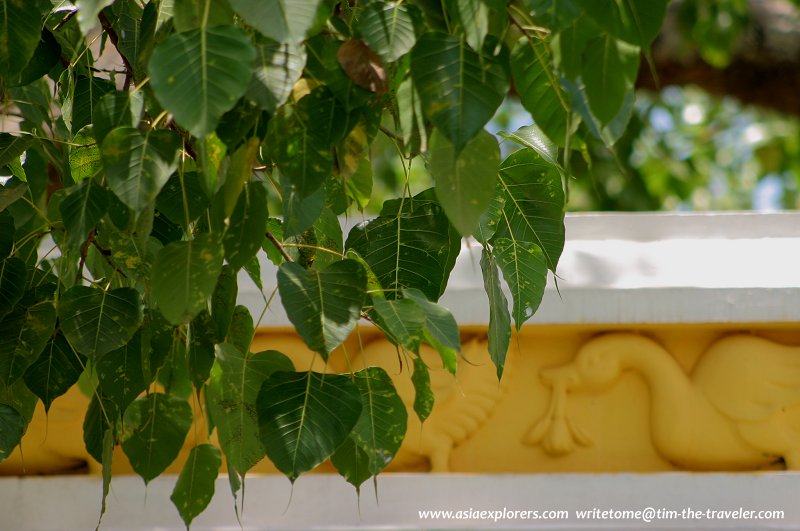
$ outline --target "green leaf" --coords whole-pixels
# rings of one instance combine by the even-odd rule
[[[127,344],[141,324],[143,317],[139,293],[134,288],[122,288],[105,290],[83,286],[74,286],[65,292],[59,300],[58,313],[61,328],[65,336],[76,351],[94,361],[103,355]]]
[[[498,379],[502,378],[506,355],[510,344],[511,326],[507,300],[501,288],[499,272],[495,256],[483,248],[480,264],[484,283],[484,288],[488,296],[490,312],[489,316],[488,349],[490,356],[496,367]]]
[[[604,125],[609,123],[618,113],[621,109],[626,96],[632,90],[636,79],[639,63],[639,48],[617,40],[605,33],[604,35],[588,43],[584,56],[583,71],[582,75],[590,108],[595,117]]]
[[[75,0],[75,4],[78,9],[77,17],[78,23],[82,33],[87,36],[95,27],[99,25],[98,20],[98,16],[104,8],[112,4],[115,0]]]
[[[283,211],[284,219],[282,227],[284,236],[287,238],[299,235],[308,229],[321,216],[325,206],[325,188],[321,187],[306,197],[302,196],[289,178],[281,173],[280,181],[283,198]]]
[[[428,143],[428,135],[418,91],[411,76],[409,76],[398,86],[396,96],[398,111],[398,122],[406,151],[411,153],[427,151]]]
[[[178,165],[178,150],[181,144],[179,137],[173,132],[165,130],[148,130],[144,132],[130,127],[116,128],[105,137],[101,149],[104,164],[110,188],[124,204],[136,212],[140,212],[153,202]]]
[[[257,398],[257,407],[261,439],[267,454],[277,468],[293,482],[302,473],[312,469],[332,455],[348,436],[360,417],[362,406],[360,391],[349,376],[324,374],[311,372],[275,372],[263,384]]]
[[[516,131],[512,133],[504,132],[498,132],[498,135],[504,139],[510,140],[524,147],[530,148],[540,155],[547,163],[558,168],[563,172],[563,170],[558,160],[558,149],[555,143],[551,140],[535,125],[522,126]]]
[[[95,362],[95,369],[99,380],[98,386],[106,398],[115,404],[120,411],[125,411],[128,405],[136,399],[147,387],[143,371],[144,356],[145,352],[141,339],[141,333],[136,333],[126,345],[102,355]]]
[[[422,336],[422,330],[426,320],[426,316],[418,304],[409,299],[389,300],[373,297],[373,307],[378,316],[381,327],[388,332],[389,338],[395,343],[401,345],[411,352],[418,353]]]
[[[149,64],[152,87],[159,102],[175,116],[176,121],[197,137],[204,137],[215,129],[222,115],[233,107],[239,98],[245,93],[251,78],[251,65],[255,57],[255,50],[249,38],[239,29],[233,26],[216,26],[172,35],[155,49]]]
[[[455,374],[457,366],[457,354],[460,350],[460,333],[457,323],[448,309],[431,301],[419,290],[411,288],[403,290],[404,295],[415,302],[422,310],[425,316],[424,335],[427,342],[436,349],[442,359],[443,365],[449,372]]]
[[[59,209],[67,231],[66,243],[75,249],[79,248],[107,211],[109,204],[108,191],[90,179],[83,182],[71,188],[68,194],[60,203]]]
[[[169,322],[176,325],[194,317],[201,310],[206,307],[207,300],[212,294],[222,267],[223,248],[211,234],[199,234],[192,240],[169,243],[159,252],[154,263],[152,277],[152,289],[159,308]]]
[[[210,380],[206,388],[207,407],[217,428],[220,444],[228,462],[242,476],[263,458],[265,451],[259,435],[259,423],[256,408],[257,397],[263,383],[275,371],[293,371],[294,367],[288,357],[276,351],[267,351],[256,353],[244,353],[231,344],[217,344],[216,349],[217,362],[212,370]]]
[[[339,219],[330,209],[325,208],[313,225],[313,230],[317,246],[332,252],[320,251],[315,254],[314,260],[314,264],[317,269],[324,268],[331,264],[340,260],[343,249],[343,234]]]
[[[173,0],[173,5],[172,9],[173,17],[173,24],[177,32],[184,32],[201,27],[228,25],[233,23],[234,14],[228,1],[223,0]]]
[[[366,296],[366,274],[362,266],[355,260],[346,259],[336,262],[321,270],[305,270],[296,263],[282,263],[278,271],[278,287],[282,303],[287,315],[308,347],[327,360],[328,355],[347,338],[358,322],[362,305]]]
[[[501,61],[487,54],[480,55],[469,48],[463,38],[437,33],[427,33],[421,37],[411,52],[411,72],[425,114],[453,145],[458,154],[492,117],[508,91],[509,85],[508,74]]]
[[[275,110],[286,102],[295,84],[300,78],[306,62],[306,51],[302,45],[290,42],[282,43],[270,40],[257,43],[256,52],[256,63],[246,96],[257,104],[260,108],[273,114]]]
[[[223,342],[228,333],[236,302],[238,291],[238,284],[236,271],[228,265],[224,265],[219,276],[212,295],[211,304],[211,318],[213,322],[215,342]]]
[[[438,300],[445,288],[451,271],[460,250],[460,236],[450,224],[440,204],[430,199],[430,190],[420,194],[414,198],[386,201],[380,216],[368,222],[358,225],[351,230],[344,248],[354,250],[367,262],[390,298],[394,297],[391,290],[397,290],[406,287],[416,288],[423,292],[429,300]]]
[[[7,387],[23,376],[25,371],[39,356],[54,330],[56,318],[56,313],[52,302],[46,301],[30,307],[12,312],[0,321],[0,383]]]
[[[31,84],[40,79],[53,69],[59,61],[62,52],[62,48],[50,30],[46,26],[42,28],[41,38],[37,46],[31,59],[20,73],[18,77],[12,84],[18,86],[23,86]]]
[[[202,310],[190,323],[190,338],[186,351],[186,361],[190,378],[195,389],[199,392],[208,378],[214,361],[214,353],[216,338],[213,323],[208,310]]]
[[[547,28],[556,33],[567,28],[574,20],[580,16],[581,10],[577,4],[577,0],[526,0],[525,5],[537,24]]]
[[[255,333],[255,329],[252,316],[246,306],[237,305],[234,310],[228,335],[229,341],[242,352],[248,352]]]
[[[647,49],[660,31],[665,17],[668,0],[627,0],[623,2],[616,0],[578,0],[578,3],[597,24],[612,35],[631,44]]]
[[[140,92],[124,92],[114,91],[104,95],[95,107],[94,112],[93,130],[95,137],[100,144],[113,129],[123,127],[137,127],[143,110],[144,98]]]
[[[209,200],[200,182],[201,176],[195,172],[185,172],[182,177],[178,174],[173,174],[161,190],[156,199],[156,207],[160,213],[164,215],[173,223],[183,226],[196,220],[209,207]]]
[[[547,136],[552,141],[559,145],[565,145],[568,121],[570,114],[569,96],[565,94],[553,65],[550,51],[547,41],[523,37],[517,41],[511,56],[511,70],[515,86],[523,106],[532,116],[536,124]]]
[[[421,357],[416,357],[414,360],[414,368],[411,379],[415,390],[415,398],[413,408],[420,421],[423,422],[428,418],[432,410],[434,404],[435,398],[430,385],[430,377],[428,369]]]
[[[40,40],[41,20],[37,13],[31,13],[31,7],[28,0],[0,0],[0,78],[11,78],[22,71],[33,55]]]
[[[493,252],[502,271],[504,278],[510,289],[513,301],[512,313],[517,331],[536,311],[543,297],[547,276],[547,264],[545,256],[541,248],[534,242],[497,238],[494,242]]]
[[[116,90],[116,86],[107,79],[96,77],[90,77],[82,75],[76,77],[70,119],[70,130],[76,132],[93,123],[95,109],[104,95],[108,93]]]
[[[85,416],[83,426],[83,439],[87,452],[99,463],[103,464],[106,450],[106,439],[108,431],[115,435],[117,421],[120,415],[119,411],[114,404],[108,401],[98,392],[93,395]]]
[[[36,361],[28,367],[24,375],[24,380],[27,386],[43,403],[46,412],[48,412],[53,400],[67,392],[78,380],[86,363],[86,358],[74,351],[70,344],[61,333],[51,338]]]
[[[215,488],[215,482],[221,466],[221,458],[219,450],[211,444],[201,444],[192,449],[179,476],[170,498],[176,507],[188,529],[194,518],[204,511],[213,497]]]
[[[362,405],[361,414],[347,440],[352,444],[344,444],[334,453],[331,459],[340,474],[358,489],[367,478],[376,475],[386,468],[399,449],[406,432],[407,412],[404,403],[397,393],[390,376],[381,367],[369,367],[353,374],[354,381],[360,392]]]
[[[563,249],[565,236],[564,227],[564,214],[565,200],[560,172],[532,150],[521,150],[512,154],[503,161],[499,175],[499,179],[504,201],[501,220],[498,224],[494,237],[534,243],[542,250],[547,267],[554,272]]]
[[[245,185],[249,181],[253,174],[253,166],[259,154],[261,139],[257,137],[251,137],[232,154],[224,182],[220,193],[224,203],[224,213],[226,220],[230,217],[236,206],[241,193]]]
[[[21,299],[25,291],[25,283],[27,275],[26,263],[18,257],[10,257],[0,261],[0,319],[2,319],[11,312],[14,307]]]
[[[330,5],[320,0],[230,0],[231,5],[247,24],[254,27],[264,35],[278,42],[298,42],[303,40],[318,21],[327,19],[330,12]]]
[[[15,409],[22,416],[26,423],[31,423],[38,404],[38,398],[26,385],[24,379],[19,379],[11,385],[7,386],[0,384],[0,403],[7,405]]]
[[[20,442],[27,426],[25,419],[20,414],[17,410],[10,406],[5,404],[0,404],[0,463],[9,456]]]
[[[15,223],[14,218],[9,211],[0,210],[0,259],[4,259],[10,255],[13,249],[14,243]],[[3,190],[0,189],[0,197],[2,197]],[[0,318],[2,318],[2,312],[0,312]]]
[[[98,522],[98,530],[100,525],[102,518],[106,511],[106,502],[110,489],[112,474],[113,451],[116,443],[116,439],[113,429],[106,429],[103,435],[102,450],[102,478],[103,480],[101,510]]]
[[[277,266],[283,262],[283,256],[273,242],[269,239],[265,237],[262,243],[262,248],[270,261]],[[267,231],[271,233],[279,242],[283,241],[283,224],[282,220],[275,218],[269,218],[267,221]]]
[[[69,158],[70,174],[75,182],[79,183],[87,179],[91,179],[100,174],[103,168],[99,146],[93,135],[93,127],[89,125],[83,128],[75,135],[69,148]]]
[[[331,173],[333,166],[333,157],[330,146],[343,138],[345,132],[346,115],[334,96],[326,87],[320,87],[301,99],[296,105],[285,105],[279,108],[275,115],[269,122],[267,147],[270,155],[301,198],[305,198],[322,187],[326,177]]]
[[[15,161],[19,161],[21,155],[35,143],[35,138],[32,136],[17,136],[6,133],[0,133],[0,167],[6,166]],[[0,0],[1,5],[2,0]]]
[[[489,31],[489,7],[484,0],[444,0],[443,5],[447,11],[447,15],[454,33],[463,33],[468,44],[474,50],[478,50],[482,48],[483,42]]]
[[[602,33],[601,28],[597,27],[587,15],[581,14],[550,41],[554,62],[561,74],[571,80],[575,80],[582,75],[583,67],[583,57],[587,44]],[[560,3],[562,0],[554,0]]]
[[[154,393],[147,397],[139,399],[130,404],[125,412],[123,421],[122,447],[134,471],[143,478],[146,483],[158,476],[175,460],[181,449],[192,422],[192,408],[187,402],[162,393]]]
[[[17,178],[12,178],[11,180],[0,186],[0,212],[2,212],[8,207],[24,196],[28,189],[28,185]]]
[[[415,5],[406,3],[399,4],[391,3],[371,3],[364,8],[357,23],[357,28],[365,42],[386,62],[395,62],[412,49],[417,40],[417,36],[422,26],[422,16],[419,10]]]
[[[256,255],[261,246],[264,236],[264,227],[268,216],[267,205],[267,195],[264,186],[258,182],[253,182],[246,186],[240,195],[230,219],[230,222],[223,236],[223,243],[227,262],[235,270],[239,270]]]
[[[457,156],[452,144],[437,131],[433,135],[431,140],[429,170],[435,180],[436,195],[451,223],[464,236],[470,236],[475,230],[482,214],[495,194],[498,168],[500,164],[500,151],[495,137],[485,131],[481,131],[471,140]]]

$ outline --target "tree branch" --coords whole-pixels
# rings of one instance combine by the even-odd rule
[[[126,75],[122,90],[127,91],[129,88],[134,75],[134,69],[123,52],[119,49],[119,37],[108,18],[102,10],[98,16],[103,29],[108,35],[109,39],[120,56],[124,64],[126,71]]]
[[[265,237],[270,240],[270,241],[278,250],[283,257],[287,262],[295,262],[287,252],[279,240],[269,231],[265,231]]]

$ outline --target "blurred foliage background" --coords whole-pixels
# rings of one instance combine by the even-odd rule
[[[611,147],[591,138],[578,139],[571,160],[569,211],[728,210],[779,210],[800,208],[800,9],[797,0],[676,0],[671,3],[665,27],[640,71],[636,103],[628,132]],[[376,198],[367,211],[378,211],[381,195],[394,196],[406,184],[405,173],[413,193],[431,186],[427,171],[418,164],[409,169],[390,139],[379,136],[372,151]],[[530,122],[530,115],[512,98],[498,112],[490,125],[492,132],[511,131]],[[506,140],[501,147],[513,149]]]

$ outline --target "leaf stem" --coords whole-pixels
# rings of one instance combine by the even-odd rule
[[[265,231],[265,237],[270,240],[280,253],[287,262],[295,262],[291,257],[286,251],[282,243],[269,231]]]

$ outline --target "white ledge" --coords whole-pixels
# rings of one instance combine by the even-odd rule
[[[601,530],[792,530],[800,529],[800,508],[796,502],[800,486],[800,475],[791,473],[749,474],[631,474],[457,475],[382,475],[378,480],[378,506],[371,482],[365,483],[359,503],[353,488],[338,476],[314,475],[299,478],[292,490],[287,479],[278,476],[248,477],[242,527],[237,523],[227,479],[217,479],[216,494],[207,510],[192,523],[193,531],[283,531],[452,529]],[[101,482],[99,478],[66,476],[45,478],[0,478],[0,511],[3,529],[22,531],[84,531],[95,527],[100,504]],[[103,531],[131,531],[138,530],[181,531],[185,528],[169,498],[176,477],[159,477],[146,488],[139,477],[114,476],[102,527]],[[498,519],[420,519],[419,510],[502,511],[507,510],[544,511],[568,511],[564,518],[552,521],[514,518]],[[783,511],[782,519],[695,519],[698,512],[740,509],[758,511]],[[578,519],[576,510],[603,510],[657,511],[649,523],[641,519],[603,518]],[[657,518],[658,510],[679,511],[692,510],[695,518]]]
[[[615,324],[750,323],[784,323],[800,321],[800,213],[660,213],[606,214],[569,214],[566,219],[566,245],[558,267],[558,294],[551,277],[541,306],[529,324]],[[480,248],[475,241],[466,240],[441,303],[450,308],[460,325],[483,325],[488,324],[488,304],[479,267]],[[262,296],[249,279],[241,276],[239,302],[248,306],[254,315],[259,315],[264,306]],[[267,313],[261,326],[289,326],[289,321],[276,299]],[[275,286],[275,267],[264,262],[262,269],[265,291],[268,295]]]

